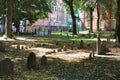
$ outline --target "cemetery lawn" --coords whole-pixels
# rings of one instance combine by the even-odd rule
[[[95,49],[95,38],[87,39],[83,37],[81,38],[77,36],[72,37],[72,36],[67,37],[62,34],[62,37],[61,35],[57,36],[56,35],[40,37],[25,37],[25,39],[24,39],[20,37],[16,39],[18,40],[6,40],[0,41],[4,43],[6,50],[5,52],[0,52],[0,60],[4,59],[5,58],[10,58],[14,63],[14,74],[9,76],[0,76],[0,80],[120,80],[120,49],[118,48],[110,48],[111,52],[108,53],[108,55],[95,55],[95,57],[94,58],[90,60],[88,59],[89,55],[89,52]],[[45,66],[42,66],[40,60],[42,55],[45,54],[46,50],[45,52],[46,49],[50,50],[49,49],[55,50],[53,49],[63,48],[61,47],[65,46],[67,47],[67,51],[51,53],[50,54],[46,54],[48,62],[49,63]],[[26,68],[27,60],[27,58],[29,54],[31,51],[35,53],[36,53],[37,68],[34,70],[32,69],[30,70]],[[78,49],[79,44],[80,40],[83,40],[84,42],[84,49]],[[22,49],[16,49],[16,45],[19,43],[19,44],[24,46],[23,47]],[[72,41],[75,41],[74,46],[72,43]],[[71,47],[73,46],[73,50],[71,50]],[[58,43],[58,44],[55,43],[59,42]],[[41,49],[42,47],[43,49],[43,50]]]

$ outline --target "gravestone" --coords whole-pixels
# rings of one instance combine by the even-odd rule
[[[71,44],[72,47],[72,51],[74,49],[75,41],[72,41],[72,46]]]
[[[20,44],[17,44],[17,49],[20,50]]]
[[[57,52],[62,52],[64,50],[60,48],[59,49],[58,47]]]
[[[101,44],[101,54],[103,55],[107,53],[107,52],[111,52],[110,51],[105,45]]]
[[[104,45],[106,47],[108,43],[104,40],[105,41],[102,41],[101,45]]]
[[[107,38],[107,43],[110,43],[110,38]]]
[[[69,35],[68,34],[67,32],[67,38],[70,39]]]
[[[47,58],[44,54],[41,59],[41,65],[47,65]]]
[[[93,54],[91,53],[89,53],[89,59],[90,61],[93,57]]]
[[[110,38],[108,36],[107,41],[107,45],[109,48],[110,44]]]
[[[67,51],[67,47],[64,45],[63,47],[63,51]]]
[[[59,42],[57,40],[56,45],[59,45]]]
[[[0,51],[3,52],[5,51],[5,47],[1,41],[0,43]]]
[[[25,46],[21,45],[21,49],[24,49],[24,47]]]
[[[98,37],[97,36],[94,32],[93,37],[94,38]]]
[[[27,68],[30,69],[35,69],[36,67],[36,57],[35,53],[31,52],[28,57],[27,60]]]
[[[84,44],[83,40],[81,40],[78,48],[80,49],[84,48]]]
[[[10,60],[12,59],[6,58],[0,62],[0,74],[1,76],[8,75],[12,75],[14,71],[14,65],[12,61]]]

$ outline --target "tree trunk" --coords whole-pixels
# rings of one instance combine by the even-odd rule
[[[116,20],[116,38],[118,42],[117,41],[119,48],[120,46],[120,7],[119,3],[120,5],[120,0],[117,0],[117,7]]]
[[[6,2],[6,6],[7,10],[6,11],[6,15],[5,28],[6,32],[5,30],[5,34],[8,38],[12,38],[12,0],[7,0]]]
[[[14,22],[16,29],[16,33],[19,34],[20,30],[20,24],[19,20],[15,20]]]
[[[97,18],[98,16],[97,21],[97,31],[99,31],[99,29],[100,31],[99,26],[100,14],[100,6],[98,0],[97,1]]]
[[[94,32],[93,31],[93,10],[91,6],[90,11],[90,33]]]
[[[73,32],[73,35],[76,35],[77,34],[76,25],[76,18],[74,12],[72,3],[69,5],[71,14],[72,20],[73,25],[72,23]]]

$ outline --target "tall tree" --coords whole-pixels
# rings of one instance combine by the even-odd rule
[[[101,0],[97,0],[96,4],[97,2],[97,18],[98,16],[97,21],[97,31],[101,30],[99,28],[100,15],[100,2],[99,1]]]
[[[19,33],[20,20],[25,19],[26,21],[26,19],[30,21],[32,23],[38,19],[41,18],[47,17],[48,14],[47,13],[51,11],[50,8],[50,6],[49,1],[45,0],[37,0],[33,1],[25,0],[18,1],[20,0],[18,0],[14,1],[15,5],[14,3],[14,8],[13,12],[15,12],[14,15],[16,16],[13,16],[13,21],[15,25],[17,31],[15,31]]]
[[[116,35],[118,43],[119,48],[120,46],[120,0],[117,0],[117,6],[116,19],[117,23],[116,21]]]
[[[76,19],[75,15],[74,8],[73,4],[74,0],[63,0],[68,6],[69,8],[72,20],[72,24],[73,36],[75,34],[76,35],[77,34],[76,25]]]
[[[49,1],[47,0],[37,0],[33,1],[27,0],[12,0],[14,1],[10,0],[0,0],[0,5],[1,3],[0,8],[0,16],[3,15],[7,15],[5,16],[10,18],[8,19],[7,19],[9,24],[7,28],[6,26],[6,33],[8,37],[12,37],[10,36],[12,32],[12,31],[10,32],[12,24],[13,21],[17,30],[18,33],[19,31],[19,23],[20,25],[19,21],[23,19],[29,19],[30,21],[31,22],[32,22],[38,19],[39,18],[41,18],[46,17],[48,12],[50,12],[50,8]],[[4,5],[9,1],[13,1],[9,3],[11,5],[6,4],[8,5],[5,7]],[[7,7],[9,8],[7,9],[6,7]],[[9,14],[6,14],[7,13]],[[6,25],[7,27],[7,24]]]
[[[8,38],[12,38],[12,26],[11,28],[12,24],[12,0],[6,0],[6,21],[5,19],[6,23],[5,21],[5,27],[6,29],[5,34]]]

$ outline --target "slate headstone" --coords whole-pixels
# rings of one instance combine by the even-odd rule
[[[84,44],[83,40],[81,40],[79,45],[79,49],[80,49],[84,48]]]
[[[27,60],[27,68],[30,69],[35,69],[36,67],[36,57],[35,53],[31,52],[28,57]]]
[[[0,75],[12,75],[14,71],[14,65],[12,61],[10,60],[12,59],[6,58],[0,62]]]
[[[44,54],[41,59],[41,65],[47,65],[47,58]]]

